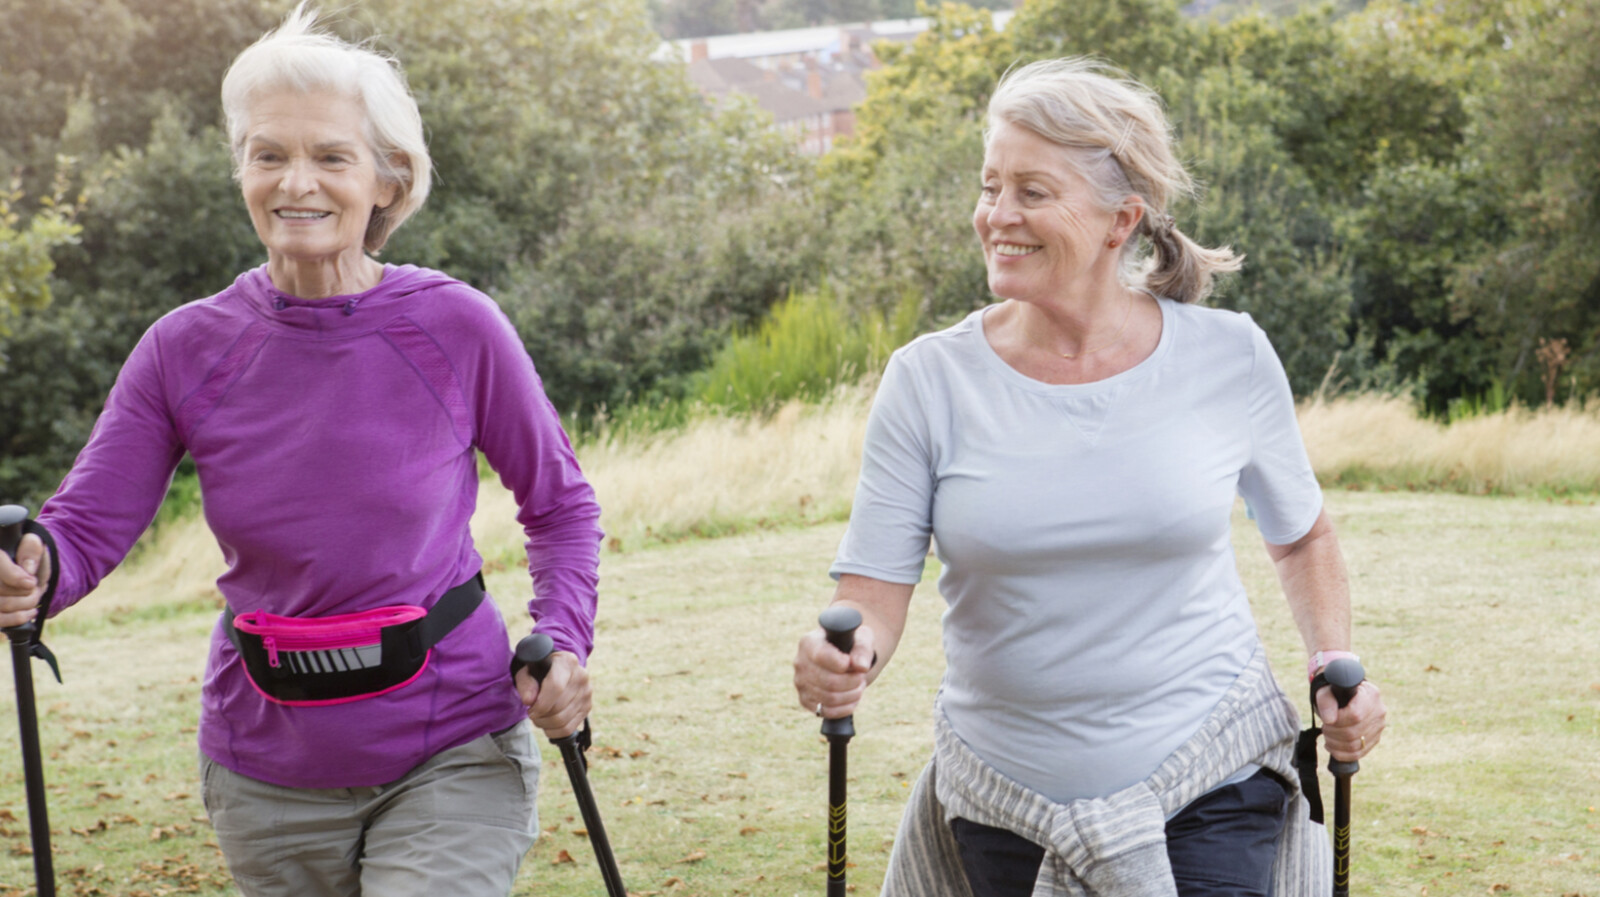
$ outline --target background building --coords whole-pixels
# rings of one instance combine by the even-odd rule
[[[882,65],[871,49],[879,41],[909,42],[930,25],[926,17],[854,24],[683,39],[663,43],[655,58],[686,63],[691,80],[713,103],[738,93],[752,98],[763,109],[772,114],[776,127],[787,133],[806,151],[820,155],[831,149],[834,139],[854,132],[854,105],[866,96],[866,73]],[[995,27],[1004,28],[1013,12],[995,11]]]

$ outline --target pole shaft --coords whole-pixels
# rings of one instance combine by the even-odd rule
[[[19,739],[23,756],[25,788],[38,897],[55,897],[55,889],[44,776],[38,729],[30,653],[27,640],[12,638],[11,646],[19,726]]]
[[[1335,776],[1334,849],[1334,870],[1333,897],[1348,897],[1350,880],[1351,832],[1351,774],[1340,774]]]
[[[554,742],[559,746],[587,833],[588,839],[595,853],[609,897],[628,897],[601,818],[597,803],[589,784],[582,752],[574,735]]]
[[[846,834],[848,736],[841,738],[830,738],[829,779],[827,897],[843,897],[846,893],[847,839]]]

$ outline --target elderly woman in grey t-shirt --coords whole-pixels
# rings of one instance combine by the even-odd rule
[[[1242,260],[1226,248],[1204,249],[1181,233],[1166,212],[1170,199],[1192,187],[1174,152],[1158,99],[1147,89],[1083,60],[1051,60],[1017,69],[1002,80],[989,105],[980,193],[974,217],[992,292],[1002,300],[894,353],[874,401],[851,523],[831,571],[839,583],[833,603],[858,609],[864,620],[848,657],[827,644],[819,628],[802,638],[794,667],[799,703],[823,717],[848,716],[894,654],[932,537],[941,560],[946,671],[936,706],[936,753],[909,806],[884,888],[886,894],[961,894],[961,877],[977,897],[1045,893],[1228,895],[1310,892],[1324,870],[1289,758],[1299,719],[1269,674],[1228,535],[1235,496],[1243,496],[1260,530],[1311,658],[1309,674],[1351,649],[1348,584],[1342,556],[1302,444],[1284,371],[1266,336],[1248,316],[1199,306],[1215,275],[1237,270]],[[1355,760],[1375,747],[1386,722],[1378,687],[1367,681],[1344,709],[1323,689],[1316,706],[1333,756]]]

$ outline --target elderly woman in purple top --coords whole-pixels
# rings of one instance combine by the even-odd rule
[[[315,14],[302,7],[236,59],[222,85],[237,180],[268,260],[221,292],[172,311],[149,329],[124,366],[88,444],[37,521],[54,540],[54,552],[29,535],[13,564],[0,557],[0,627],[29,621],[53,579],[52,614],[78,601],[121,561],[154,515],[180,458],[194,457],[207,518],[227,562],[218,584],[228,606],[211,639],[199,734],[204,799],[232,874],[246,895],[505,895],[535,835],[539,764],[531,726],[559,738],[580,726],[592,703],[585,663],[592,645],[599,544],[598,507],[528,356],[493,300],[437,271],[381,263],[372,257],[429,193],[430,164],[417,108],[394,61],[314,30]],[[529,613],[559,649],[543,685],[509,671],[509,634],[492,601],[485,600],[469,524],[477,493],[480,450],[516,497],[534,591]]]

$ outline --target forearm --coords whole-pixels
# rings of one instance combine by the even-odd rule
[[[1349,579],[1337,537],[1324,511],[1308,533],[1293,544],[1281,546],[1267,545],[1286,598],[1309,655],[1318,651],[1351,649],[1351,623]]]

